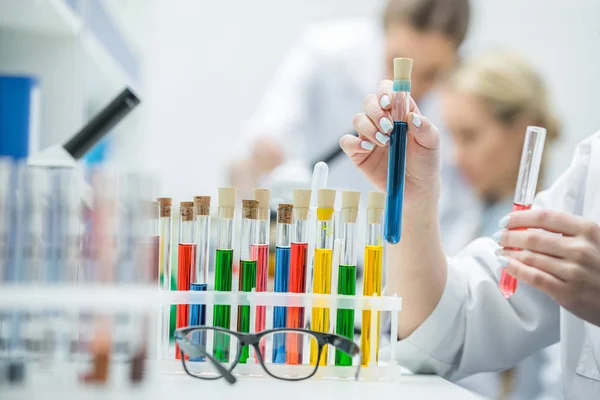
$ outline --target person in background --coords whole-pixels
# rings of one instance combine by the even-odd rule
[[[465,228],[473,232],[472,239],[482,236],[491,237],[497,230],[497,222],[505,215],[511,212],[526,128],[531,124],[547,128],[546,147],[556,140],[559,134],[559,123],[552,110],[545,84],[537,72],[519,55],[509,51],[498,50],[489,52],[465,62],[450,77],[442,92],[443,120],[454,143],[454,161],[476,193],[481,202],[478,208],[479,217],[465,221]],[[520,363],[517,367],[502,374],[482,374],[460,381],[462,385],[494,399],[529,400],[562,399],[560,380],[560,366],[558,347],[538,353]],[[541,166],[540,181],[544,179],[544,165]]]
[[[457,59],[457,52],[467,33],[470,16],[469,0],[387,0],[381,19],[344,19],[324,24],[309,30],[292,49],[281,65],[248,127],[247,135],[238,143],[237,155],[229,169],[229,184],[238,188],[241,197],[249,195],[251,189],[260,185],[268,177],[267,186],[274,187],[273,179],[288,182],[299,179],[309,180],[314,162],[320,161],[325,154],[339,148],[340,137],[353,131],[351,118],[362,104],[365,96],[383,77],[391,78],[393,59],[397,57],[409,57],[415,59],[412,74],[412,96],[422,109],[430,115],[435,114],[439,99],[433,89],[453,68]],[[443,195],[440,203],[445,244],[451,253],[465,245],[471,235],[461,227],[476,200],[451,163],[444,163],[444,180],[453,183]],[[337,189],[360,190],[366,200],[366,192],[373,187],[352,165],[344,156],[329,163],[330,170],[328,186]],[[391,121],[385,121],[381,130],[389,131],[392,125]],[[380,138],[385,141],[388,137],[381,133]]]

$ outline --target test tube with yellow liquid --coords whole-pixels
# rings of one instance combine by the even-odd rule
[[[381,295],[382,287],[382,267],[383,263],[382,228],[382,220],[386,198],[385,193],[375,192],[369,192],[368,198],[367,221],[366,243],[364,257],[364,272],[363,295],[366,296]],[[380,323],[380,311],[377,312],[376,332],[372,332],[371,317],[373,313],[369,310],[363,310],[362,323],[361,346],[361,365],[365,367],[368,366],[370,361],[376,362],[378,358]],[[375,354],[371,354],[371,340],[375,340]]]
[[[318,294],[331,294],[332,258],[334,238],[334,208],[336,191],[329,189],[318,189],[318,195],[317,218],[317,233],[314,257],[313,280],[313,293]],[[328,332],[330,323],[330,309],[317,307],[313,307],[311,317],[311,329],[320,332]],[[318,348],[316,341],[311,341],[310,361],[311,365],[315,365],[319,360],[319,365],[327,365],[327,346],[324,347],[319,359]]]

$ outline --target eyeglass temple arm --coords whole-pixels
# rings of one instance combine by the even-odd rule
[[[191,358],[196,358],[205,357],[210,360],[215,367],[218,371],[230,384],[234,384],[236,381],[236,379],[222,364],[196,345],[191,344],[187,339],[177,338],[177,342],[181,350]]]
[[[336,335],[330,334],[325,336],[327,343],[353,356],[360,353],[360,348],[352,341],[346,338]],[[359,375],[360,371],[360,366],[356,371],[355,379],[358,380]]]

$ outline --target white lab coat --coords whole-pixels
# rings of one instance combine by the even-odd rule
[[[477,372],[507,369],[532,354],[560,340],[562,360],[562,377],[565,399],[600,399],[600,327],[587,323],[561,308],[547,295],[521,283],[513,297],[507,301],[498,290],[500,269],[494,252],[499,247],[490,239],[477,239],[456,256],[449,258],[447,282],[440,301],[432,313],[413,334],[397,343],[397,355],[403,365],[416,372],[436,373],[454,381]],[[580,144],[570,167],[550,188],[536,196],[534,207],[567,212],[587,218],[600,224],[600,131]]]

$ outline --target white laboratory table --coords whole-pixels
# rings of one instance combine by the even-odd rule
[[[28,389],[1,395],[2,400],[29,400],[38,398],[68,400],[127,400],[132,399],[155,400],[191,400],[195,399],[236,400],[276,400],[314,400],[319,399],[338,400],[387,400],[429,400],[433,399],[456,400],[483,400],[484,398],[436,376],[412,375],[401,376],[397,381],[384,381],[374,382],[358,381],[313,380],[298,382],[288,382],[267,378],[239,378],[236,384],[230,385],[224,380],[210,382],[194,379],[182,373],[158,376],[155,380],[144,387],[132,390],[101,388],[93,391],[87,390],[83,396],[80,391],[59,392],[45,391],[42,396],[38,391],[32,392]]]

